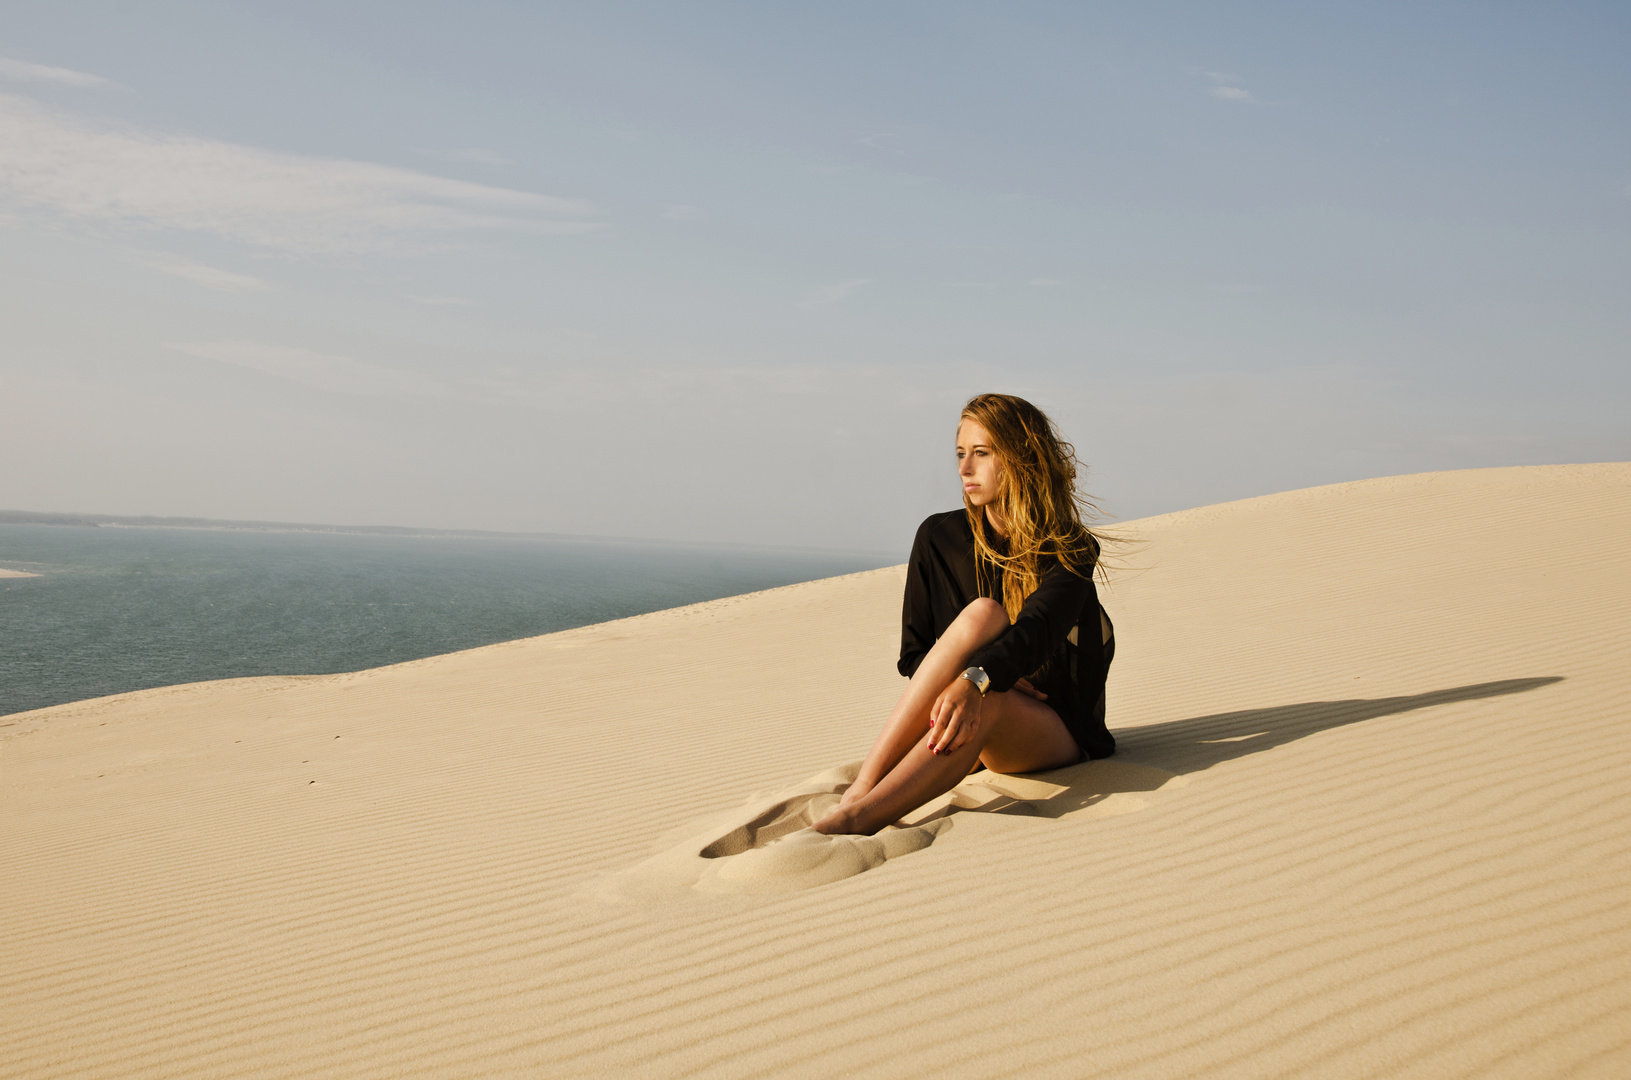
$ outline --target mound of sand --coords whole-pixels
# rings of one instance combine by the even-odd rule
[[[1631,464],[1430,473],[1311,489],[1129,523],[1139,540],[1105,599],[1119,630],[1109,698],[1117,757],[1033,777],[981,775],[874,840],[816,841],[801,827],[839,792],[895,695],[900,569],[853,575],[355,674],[191,684],[0,718],[0,1076],[419,1076],[1625,1076],[1631,1069],[1631,738]]]

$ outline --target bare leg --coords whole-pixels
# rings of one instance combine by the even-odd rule
[[[979,598],[968,605],[924,657],[861,766],[856,779],[845,792],[841,805],[851,805],[869,793],[929,731],[928,719],[932,705],[941,692],[968,666],[968,658],[979,648],[998,637],[1009,624],[1005,611],[993,599]]]
[[[1004,771],[1032,771],[1074,763],[1081,753],[1056,713],[1047,705],[1019,692],[992,693],[981,703],[984,737],[938,756],[929,749],[929,712],[935,700],[965,668],[972,653],[1007,628],[1007,616],[995,602],[984,598],[969,605],[926,656],[838,807],[814,827],[825,833],[872,833],[956,785],[983,756],[988,767]]]

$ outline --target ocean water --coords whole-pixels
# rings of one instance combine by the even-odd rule
[[[759,549],[511,538],[22,525],[0,525],[0,567],[39,573],[37,578],[0,578],[0,715],[109,694],[187,682],[240,676],[332,673],[363,669],[788,584],[890,565],[891,557]]]

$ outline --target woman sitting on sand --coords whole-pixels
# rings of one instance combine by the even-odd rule
[[[1008,395],[982,394],[963,407],[955,448],[964,492],[964,509],[930,516],[917,531],[908,567],[899,670],[911,680],[838,807],[814,825],[820,833],[873,833],[953,787],[980,764],[1004,773],[1042,771],[1112,754],[1116,746],[1105,725],[1104,683],[1114,650],[1113,632],[1091,581],[1101,546],[1080,518],[1084,499],[1074,490],[1078,462],[1049,419],[1028,401]]]

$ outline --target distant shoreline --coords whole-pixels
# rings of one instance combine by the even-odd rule
[[[25,571],[9,569],[0,566],[0,579],[27,578],[37,578],[42,576],[41,574]]]
[[[0,509],[0,525],[40,525],[87,528],[153,528],[227,532],[296,533],[442,538],[531,540],[564,543],[606,543],[683,548],[770,551],[798,553],[881,556],[904,562],[902,553],[708,541],[669,540],[611,535],[481,530],[452,530],[383,525],[364,526],[159,516],[45,512]]]
[[[602,536],[583,536],[555,533],[511,533],[481,530],[445,530],[384,525],[362,526],[145,515],[121,515],[0,510],[0,524],[29,524],[73,527],[172,528],[225,531],[343,533],[348,534],[458,537],[504,537],[561,540],[629,540],[630,538]]]

